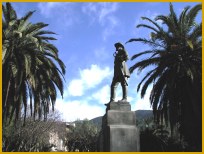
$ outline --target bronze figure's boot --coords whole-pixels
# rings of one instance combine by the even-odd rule
[[[117,86],[111,86],[111,93],[110,102],[114,102],[115,101],[116,87]]]
[[[121,101],[123,102],[127,102],[127,86],[126,85],[122,85],[122,87],[123,97]]]
[[[110,102],[104,105],[106,105],[106,106],[112,102],[116,101],[115,100],[116,90],[117,86],[112,86],[111,84],[111,91]]]

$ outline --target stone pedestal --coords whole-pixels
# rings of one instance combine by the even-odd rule
[[[136,119],[135,112],[131,111],[131,107],[129,103],[127,102],[112,102],[107,106],[106,113],[103,117],[102,122],[102,132],[100,136],[100,140],[99,151],[110,152],[120,152],[118,151],[125,152],[136,152],[140,150],[139,137],[139,132],[136,126]]]

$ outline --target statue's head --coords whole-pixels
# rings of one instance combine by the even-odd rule
[[[119,42],[118,42],[113,45],[117,48],[122,47],[124,50],[124,46]]]

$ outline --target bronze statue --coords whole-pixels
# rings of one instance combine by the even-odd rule
[[[119,83],[121,83],[122,88],[123,96],[121,101],[124,102],[128,101],[127,100],[127,87],[128,85],[127,80],[130,76],[130,73],[128,68],[126,64],[126,62],[129,58],[128,59],[128,55],[123,45],[119,42],[114,44],[116,51],[113,55],[115,57],[114,62],[114,74],[113,79],[111,85],[111,90],[110,103],[115,101],[116,90]],[[107,105],[106,103],[105,105]]]

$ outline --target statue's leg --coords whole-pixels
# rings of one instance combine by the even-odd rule
[[[116,90],[119,83],[117,79],[118,78],[113,78],[113,80],[111,86],[111,93],[110,102],[116,101],[115,100],[116,94]]]
[[[122,81],[121,83],[123,95],[122,101],[127,101],[127,96],[128,90],[127,85],[125,81]],[[127,80],[126,79],[126,81],[127,81]]]

